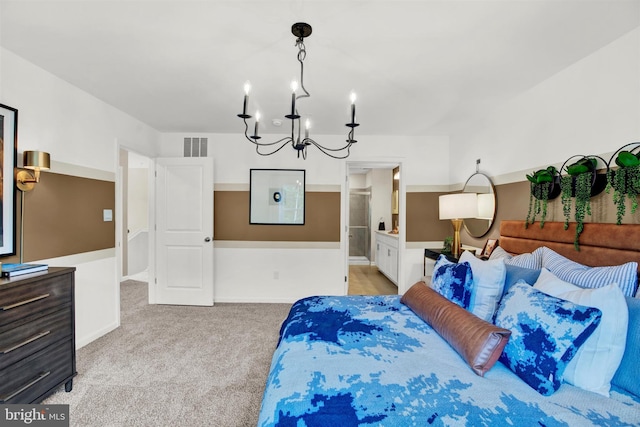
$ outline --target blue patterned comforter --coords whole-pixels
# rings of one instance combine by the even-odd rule
[[[261,408],[258,426],[479,426],[488,425],[543,426],[640,426],[640,400],[614,390],[610,399],[564,383],[555,394],[547,397],[540,395],[499,362],[483,377],[478,377],[440,336],[401,302],[399,296],[352,296],[346,297],[311,297],[296,302],[282,326],[280,341],[273,357]]]

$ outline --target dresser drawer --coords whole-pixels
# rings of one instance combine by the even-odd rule
[[[32,403],[55,387],[70,379],[74,375],[72,362],[73,358],[72,340],[68,340],[52,348],[45,349],[16,363],[11,366],[0,371],[0,404],[11,403]]]
[[[36,282],[28,283],[22,286],[9,287],[0,291],[0,327],[7,324],[28,316],[42,314],[48,310],[50,311],[56,309],[65,304],[71,304],[72,300],[72,280],[68,275],[56,276],[58,277],[46,278]]]
[[[0,332],[0,370],[11,364],[36,352],[58,341],[65,339],[71,339],[72,330],[71,307],[67,306],[65,309],[39,318],[28,323],[20,322],[17,326],[9,328],[4,332]]]

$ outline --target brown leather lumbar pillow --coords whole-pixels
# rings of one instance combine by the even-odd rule
[[[482,376],[493,366],[500,356],[511,335],[511,331],[496,326],[483,320],[447,299],[429,287],[423,282],[417,282],[402,297],[401,302],[406,305],[428,324],[459,353],[476,374]]]

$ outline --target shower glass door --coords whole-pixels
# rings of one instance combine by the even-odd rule
[[[354,191],[350,191],[349,210],[349,255],[350,261],[369,261],[371,248],[370,239],[371,234],[370,229],[370,191]]]

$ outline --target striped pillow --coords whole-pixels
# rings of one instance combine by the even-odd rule
[[[562,280],[584,288],[599,288],[615,282],[620,288],[625,296],[633,296],[636,291],[638,279],[637,272],[638,262],[630,262],[616,266],[591,267],[583,265],[568,259],[546,247],[542,247],[542,267],[545,267],[557,277]]]
[[[499,259],[504,259],[505,264],[520,267],[539,270],[542,266],[542,261],[541,256],[542,252],[542,248],[538,248],[530,253],[524,253],[519,255],[513,256],[500,247],[498,245],[492,252],[489,258],[490,260]]]

